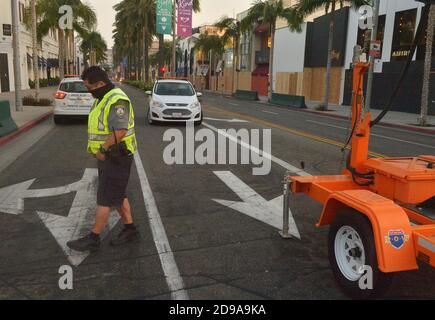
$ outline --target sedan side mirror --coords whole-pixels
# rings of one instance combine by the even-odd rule
[[[197,92],[197,97],[201,97],[204,95],[200,92]]]
[[[152,94],[152,92],[151,91],[147,91],[145,92],[147,96],[151,96]]]

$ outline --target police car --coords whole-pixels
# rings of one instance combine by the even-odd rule
[[[189,81],[181,80],[158,80],[155,84],[152,92],[148,91],[146,92],[149,97],[149,107],[147,116],[149,124],[153,124],[156,122],[169,122],[190,121],[194,121],[195,125],[200,125],[202,122],[203,116],[201,104],[198,98],[203,95],[199,92],[197,93],[192,85]]]
[[[91,92],[90,94],[79,76],[71,75],[73,76],[66,76],[61,82],[56,93],[54,95],[55,100],[54,117],[54,122],[57,124],[62,123],[67,119],[81,117],[86,118],[89,114],[94,101]]]

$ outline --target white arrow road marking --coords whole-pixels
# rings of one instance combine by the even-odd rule
[[[78,189],[68,216],[65,217],[38,211],[38,215],[45,225],[49,230],[67,257],[70,263],[74,266],[80,265],[88,256],[90,252],[77,252],[67,247],[66,242],[78,239],[87,235],[91,228],[95,219],[95,210],[96,206],[95,202],[96,196],[98,171],[95,169],[86,169],[83,178],[77,185]],[[107,227],[101,236],[103,239],[118,222],[120,218],[117,212],[113,211],[110,217],[109,222]]]
[[[158,252],[161,263],[166,279],[166,281],[171,292],[171,296],[173,300],[189,300],[188,292],[184,290],[184,284],[174,257],[169,241],[160,216],[152,190],[144,168],[140,156],[137,151],[134,157],[136,166],[141,184],[142,191],[152,233],[156,248]]]
[[[30,186],[33,184],[36,179],[32,179],[24,182],[0,189],[0,212],[17,215],[23,214],[24,210],[24,198],[39,198],[57,196],[74,192],[78,191],[81,185],[82,185],[81,181],[73,183],[69,185],[61,187],[48,189],[35,189],[29,190]]]
[[[234,123],[248,123],[249,121],[237,119],[223,119],[213,118],[205,117],[204,120],[215,121],[225,122]]]
[[[33,183],[36,179],[33,179],[7,187],[0,189],[0,212],[5,213],[12,214],[16,215],[24,213],[24,199],[23,195],[27,190]]]
[[[269,201],[266,200],[231,172],[227,171],[215,171],[214,174],[220,178],[223,182],[239,196],[242,202],[213,199],[216,202],[233,209],[271,226],[279,230],[282,228],[283,221],[282,214],[283,210],[282,205],[283,198],[282,196]],[[296,223],[290,211],[289,224],[289,233],[293,236],[299,239],[301,238]],[[281,199],[281,203],[277,202]]]

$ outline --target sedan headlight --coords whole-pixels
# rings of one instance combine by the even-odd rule
[[[162,103],[157,101],[152,101],[151,103],[152,107],[158,108],[162,108],[166,106]]]
[[[192,103],[190,107],[193,108],[199,108],[200,107],[200,103],[198,101],[193,103]]]

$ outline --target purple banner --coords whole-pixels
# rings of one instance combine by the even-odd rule
[[[188,37],[192,35],[192,16],[193,4],[193,0],[179,0],[178,3],[178,20],[177,35],[183,37]]]

